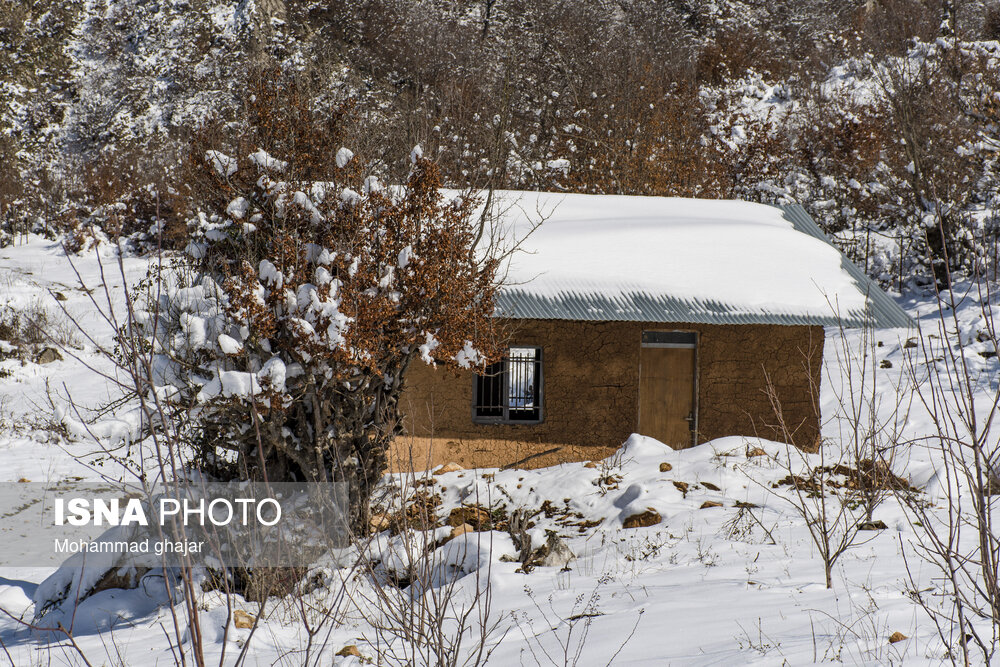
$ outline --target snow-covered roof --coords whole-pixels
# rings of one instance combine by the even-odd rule
[[[740,201],[524,192],[502,192],[500,233],[507,239],[523,239],[521,247],[510,259],[505,286],[498,298],[498,315],[517,318],[733,324],[844,324],[855,327],[871,320],[878,327],[905,327],[913,324],[904,311],[837,250],[800,206],[777,207]],[[541,220],[536,230],[525,236]]]

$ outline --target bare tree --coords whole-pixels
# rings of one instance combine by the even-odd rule
[[[909,419],[913,395],[908,376],[902,369],[893,371],[890,361],[877,359],[884,344],[871,321],[853,331],[841,325],[835,338],[834,359],[829,362],[828,376],[839,373],[839,383],[835,380],[831,383],[837,406],[836,414],[830,417],[838,426],[840,443],[845,453],[845,494],[863,509],[863,527],[874,527],[876,509],[888,498],[899,492],[911,492],[909,484],[894,472],[905,436],[903,430]],[[893,333],[880,334],[891,339]],[[897,380],[886,378],[891,372]]]
[[[437,505],[428,480],[411,472],[394,476],[393,483],[380,498],[382,503],[397,510],[390,522],[391,536],[362,550],[362,569],[368,585],[352,589],[350,604],[370,620],[371,629],[364,637],[387,665],[425,665],[439,667],[474,667],[486,663],[509,629],[509,616],[494,607],[491,576],[495,533],[485,524],[476,527],[438,528]]]
[[[1000,457],[995,424],[1000,404],[1000,392],[993,379],[975,370],[969,341],[962,338],[958,312],[967,298],[978,302],[982,319],[977,339],[995,357],[999,341],[993,309],[995,295],[992,285],[982,278],[968,282],[961,293],[957,286],[938,295],[938,321],[934,334],[923,332],[919,349],[907,361],[918,400],[933,420],[933,432],[911,445],[926,447],[938,457],[937,476],[941,493],[945,493],[945,513],[933,511],[934,506],[908,494],[901,497],[902,504],[913,517],[918,530],[910,546],[918,557],[932,565],[940,575],[930,592],[914,584],[911,594],[932,619],[945,647],[953,647],[946,656],[955,664],[989,663],[995,659],[1000,642],[1000,538],[994,522],[1000,497]]]
[[[820,442],[815,454],[808,453],[813,447],[813,443],[797,442],[795,429],[785,418],[777,391],[768,375],[766,379],[766,390],[772,406],[777,429],[786,445],[785,456],[778,461],[786,476],[770,486],[757,480],[749,471],[748,476],[774,495],[788,502],[804,522],[814,546],[823,563],[826,588],[833,588],[833,569],[839,557],[858,543],[858,533],[864,521],[865,512],[848,497],[844,476],[849,477],[857,472],[849,467],[851,446],[838,447],[836,443]],[[819,386],[811,386],[810,395],[819,397]],[[811,356],[803,350],[803,363],[808,366]],[[816,385],[815,374],[807,372],[811,385]],[[819,411],[818,398],[814,402],[814,409]],[[778,491],[784,486],[790,487],[789,491]]]

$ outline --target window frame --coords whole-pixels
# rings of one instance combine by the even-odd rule
[[[545,418],[544,399],[545,394],[544,383],[544,349],[542,345],[524,344],[512,344],[507,346],[501,362],[505,364],[502,373],[502,379],[500,391],[503,404],[501,415],[479,415],[477,411],[485,406],[479,405],[479,381],[484,375],[478,372],[473,374],[472,383],[471,417],[474,424],[533,425],[543,423]],[[535,350],[536,357],[533,362],[537,379],[537,396],[534,401],[537,407],[538,416],[534,419],[511,419],[510,392],[509,386],[510,372],[510,350],[519,348],[531,348]],[[512,408],[516,412],[518,408]]]

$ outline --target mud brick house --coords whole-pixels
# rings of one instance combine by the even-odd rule
[[[825,326],[911,327],[909,316],[838,251],[800,206],[776,207],[737,201],[510,192],[501,231],[506,239],[520,238],[542,219],[513,258],[497,307],[507,342],[507,358],[487,368],[456,373],[416,362],[409,371],[402,401],[407,434],[395,443],[395,466],[422,468],[452,460],[464,466],[546,465],[565,460],[597,459],[612,453],[632,432],[647,435],[679,449],[729,435],[761,436],[813,449],[820,434],[819,396]]]

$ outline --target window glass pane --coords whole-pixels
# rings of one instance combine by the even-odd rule
[[[509,380],[508,385],[508,406],[512,409],[534,408],[535,404],[535,396],[536,352],[535,348],[511,348],[509,352],[508,363]]]

